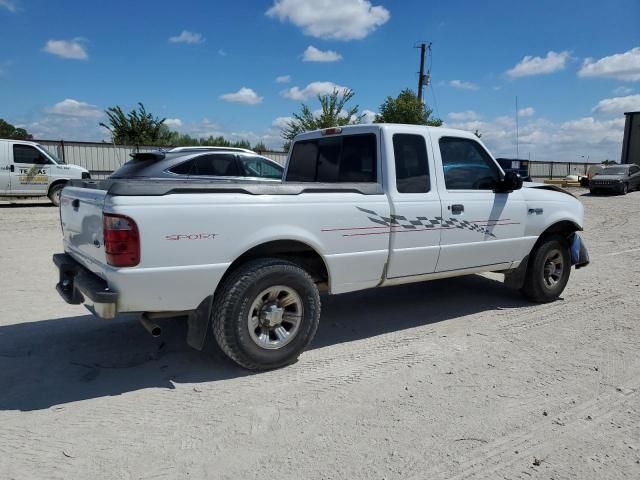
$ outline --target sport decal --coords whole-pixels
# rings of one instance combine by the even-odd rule
[[[482,221],[470,221],[453,218],[444,219],[443,217],[435,217],[431,218],[419,216],[414,219],[410,219],[401,215],[396,215],[384,216],[372,210],[356,207],[360,211],[367,214],[367,218],[377,226],[363,227],[331,228],[323,229],[324,232],[333,231],[344,231],[343,236],[360,236],[382,234],[389,234],[389,227],[396,233],[451,229],[464,229],[480,233],[490,237],[496,238],[496,235],[487,228],[492,227],[516,224],[518,222],[510,222],[509,219],[488,220]],[[384,231],[371,231],[377,229],[384,229]]]

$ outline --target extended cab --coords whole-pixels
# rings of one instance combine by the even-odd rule
[[[62,192],[61,218],[65,253],[53,256],[60,273],[58,291],[68,303],[84,303],[99,316],[110,319],[120,312],[137,312],[149,332],[160,333],[154,319],[184,315],[189,317],[188,344],[200,349],[210,325],[220,347],[237,363],[251,369],[275,368],[294,361],[314,336],[320,318],[320,290],[331,294],[485,272],[504,272],[506,283],[521,290],[525,297],[535,302],[549,302],[558,298],[566,286],[572,266],[586,266],[589,257],[578,233],[583,227],[583,206],[574,196],[556,187],[523,183],[516,173],[505,174],[474,134],[442,128],[387,124],[333,128],[299,135],[292,144],[283,183],[219,184],[208,181],[171,182],[163,181],[108,180],[98,183],[74,182]]]
[[[37,143],[28,141],[0,139],[0,197],[23,197],[46,196],[57,206],[60,202],[60,193],[67,182],[73,179],[86,179],[91,178],[87,169],[74,165],[67,165],[61,162],[43,147]]]

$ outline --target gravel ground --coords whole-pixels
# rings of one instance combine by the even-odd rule
[[[595,479],[640,478],[640,191],[621,197],[593,197],[575,190],[586,207],[585,237],[592,259],[591,267],[573,272],[562,300],[546,305],[531,305],[499,283],[499,275],[473,276],[323,298],[323,314],[316,340],[295,365],[273,372],[251,374],[232,365],[212,346],[202,354],[184,345],[185,324],[165,321],[164,336],[154,340],[130,317],[105,322],[91,317],[82,307],[66,305],[55,292],[56,272],[49,258],[61,249],[58,212],[45,204],[0,205],[0,386],[0,479],[276,478],[289,479]]]

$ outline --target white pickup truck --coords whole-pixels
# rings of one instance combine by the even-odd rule
[[[97,183],[76,181],[62,192],[61,217],[65,253],[53,255],[61,277],[56,289],[68,303],[87,305],[98,317],[111,318],[121,312],[139,312],[143,326],[156,335],[160,330],[154,319],[188,315],[187,343],[201,349],[209,327],[221,348],[231,359],[250,370],[280,367],[294,361],[314,337],[320,318],[320,291],[331,294],[485,272],[504,272],[506,282],[535,302],[555,301],[566,287],[572,266],[588,265],[588,254],[577,232],[583,229],[583,206],[573,195],[555,187],[532,183],[524,185],[516,173],[505,174],[480,141],[470,133],[442,128],[388,124],[376,124],[333,128],[301,134],[293,143],[282,183],[218,183],[210,181],[108,180]]]
[[[74,179],[90,179],[89,171],[82,167],[61,162],[43,147],[35,142],[9,139],[0,139],[0,198],[13,197],[25,197],[48,196],[54,205],[58,206],[60,202],[60,193],[68,181]]]

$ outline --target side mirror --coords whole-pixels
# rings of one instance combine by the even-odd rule
[[[508,193],[522,188],[523,182],[521,176],[517,173],[510,171],[505,174],[504,178],[499,181],[497,186],[496,191],[500,193]]]

